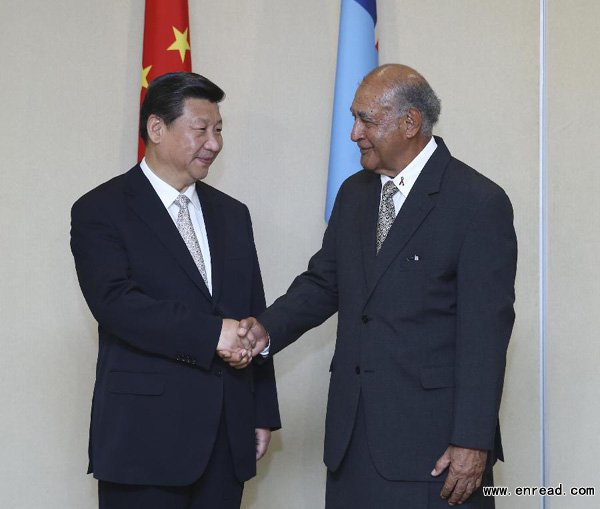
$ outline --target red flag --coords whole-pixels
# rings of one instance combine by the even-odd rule
[[[145,0],[145,14],[141,85],[140,106],[142,103],[149,83],[155,78],[167,72],[191,71],[191,51],[189,29],[188,0]],[[138,145],[138,161],[143,158],[145,150],[144,144],[140,137]]]

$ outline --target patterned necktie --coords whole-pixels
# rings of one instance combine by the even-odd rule
[[[394,221],[396,215],[393,200],[393,196],[399,191],[393,181],[389,181],[384,185],[379,212],[377,227],[376,247],[378,253]]]
[[[201,249],[192,224],[190,214],[188,208],[188,204],[190,200],[186,195],[180,194],[174,202],[179,208],[176,224],[179,231],[207,287],[208,287],[208,283],[205,265]]]

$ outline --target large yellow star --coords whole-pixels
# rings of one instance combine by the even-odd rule
[[[175,38],[175,41],[166,49],[168,50],[179,51],[182,63],[184,62],[185,58],[185,52],[192,50],[188,42],[188,29],[187,27],[183,33],[173,26],[173,30]]]
[[[142,69],[141,78],[141,84],[142,88],[148,88],[148,75],[152,67],[151,65]]]

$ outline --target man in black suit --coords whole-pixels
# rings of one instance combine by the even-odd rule
[[[78,200],[72,208],[71,245],[82,293],[99,325],[99,346],[90,431],[89,469],[99,481],[100,509],[146,509],[239,508],[244,481],[255,475],[256,461],[265,454],[272,430],[280,427],[273,363],[269,361],[236,371],[215,354],[221,349],[241,351],[235,359],[241,365],[248,345],[237,336],[238,318],[262,312],[266,305],[248,209],[241,203],[201,181],[222,148],[222,124],[218,104],[225,95],[219,87],[195,73],[174,73],[161,76],[150,84],[140,114],[140,133],[146,145],[146,157],[131,170],[97,187]]]
[[[341,187],[320,250],[311,259],[307,271],[296,278],[287,292],[258,318],[240,321],[240,333],[255,343],[255,355],[267,344],[267,330],[273,355],[338,311],[337,340],[331,366],[324,458],[328,471],[326,503],[328,509],[376,508],[431,509],[457,504],[475,508],[494,507],[494,499],[484,497],[479,485],[491,483],[491,470],[496,458],[502,458],[498,418],[508,344],[514,320],[514,284],[517,252],[511,203],[501,187],[451,156],[442,139],[431,135],[440,111],[440,102],[426,80],[413,69],[399,65],[384,65],[369,73],[360,84],[350,109],[355,119],[351,137],[360,150],[363,170],[348,178]]]

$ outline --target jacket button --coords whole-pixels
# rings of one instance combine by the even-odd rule
[[[221,370],[220,368],[215,371],[215,375],[220,377],[223,374],[222,369]]]
[[[361,370],[360,371],[360,366],[356,366],[355,368],[355,372],[358,376],[360,374]]]
[[[362,320],[364,324],[368,323],[370,319],[368,315],[362,315]]]

